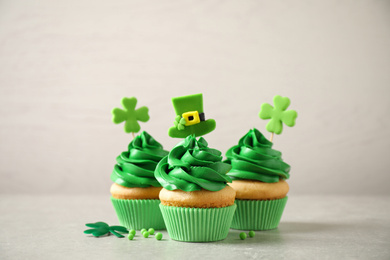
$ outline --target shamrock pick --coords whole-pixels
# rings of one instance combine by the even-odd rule
[[[267,131],[272,132],[271,138],[271,142],[273,138],[273,133],[277,134],[281,134],[283,129],[283,123],[290,127],[295,126],[295,120],[297,117],[297,112],[294,110],[290,110],[286,111],[286,110],[290,104],[290,99],[287,97],[283,97],[276,95],[273,99],[274,107],[267,103],[263,103],[261,106],[261,109],[258,116],[262,119],[271,119],[266,126]]]
[[[112,233],[113,234],[117,237],[121,238],[123,237],[125,237],[119,233],[128,233],[128,231],[125,227],[119,226],[110,226],[104,222],[95,222],[97,223],[92,223],[84,224],[88,227],[91,227],[91,229],[88,229],[83,232],[86,234],[91,234],[96,237],[99,237],[103,235]]]
[[[125,121],[124,130],[127,133],[136,133],[140,131],[140,126],[137,121],[145,122],[149,121],[148,108],[144,106],[137,109],[135,109],[138,100],[134,97],[128,98],[124,97],[121,101],[122,107],[123,105],[124,110],[119,108],[115,108],[111,111],[112,115],[112,120],[116,125]]]

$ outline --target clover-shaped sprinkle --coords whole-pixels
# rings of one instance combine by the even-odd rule
[[[273,100],[274,106],[276,107],[272,107],[269,103],[264,103],[261,105],[261,109],[258,116],[262,119],[271,119],[266,126],[267,131],[277,134],[281,134],[283,129],[283,123],[290,127],[295,126],[295,120],[297,117],[297,112],[294,110],[290,110],[286,111],[286,110],[290,104],[290,99],[287,97],[283,97],[276,95]]]
[[[148,108],[144,106],[140,108],[135,109],[137,103],[137,99],[134,97],[128,98],[124,97],[121,101],[122,106],[124,107],[124,110],[118,108],[114,108],[111,112],[113,116],[112,120],[116,125],[125,121],[124,130],[127,133],[136,133],[140,131],[140,126],[137,121],[145,122],[149,121]]]
[[[92,223],[84,224],[88,227],[91,227],[91,229],[85,230],[84,233],[87,234],[91,234],[96,237],[99,237],[110,233],[115,235],[115,236],[120,238],[125,237],[119,233],[128,233],[128,231],[125,227],[121,226],[110,226],[104,222],[95,222],[97,223]]]

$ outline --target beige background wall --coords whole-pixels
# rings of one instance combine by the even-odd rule
[[[217,129],[205,137],[211,147],[217,148],[224,152],[253,126],[268,135],[265,130],[266,122],[257,117],[262,102],[271,102],[275,94],[291,97],[291,108],[299,112],[295,128],[285,128],[282,136],[276,136],[274,148],[282,151],[284,160],[292,166],[290,183],[292,194],[389,194],[390,106],[390,1],[121,1],[101,1],[83,0],[59,1],[39,0],[35,1],[1,0],[0,8],[0,193],[107,193],[111,182],[109,177],[117,155],[126,148],[132,137],[122,131],[122,126],[112,124],[110,110],[120,105],[122,96],[137,96],[140,106],[147,105],[150,109],[150,122],[140,125],[169,150],[180,140],[167,137],[167,131],[175,117],[171,97],[203,92],[206,117],[217,120]]]

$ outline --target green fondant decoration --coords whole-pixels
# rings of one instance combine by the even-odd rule
[[[177,115],[181,115],[186,112],[193,111],[198,111],[199,113],[203,113],[203,96],[200,92],[200,94],[195,94],[191,95],[172,98],[172,102],[176,113]]]
[[[175,127],[179,130],[184,130],[185,128],[186,120],[179,115],[177,115],[174,122]]]
[[[91,223],[85,224],[86,226],[91,228],[84,231],[85,234],[91,234],[96,237],[99,237],[110,233],[120,238],[125,237],[119,233],[128,233],[128,231],[125,227],[121,226],[109,226],[107,223],[103,222],[97,222],[95,223]]]
[[[143,122],[147,122],[150,118],[148,114],[148,108],[144,106],[136,109],[137,99],[134,97],[128,98],[124,97],[121,101],[122,107],[123,105],[124,110],[119,108],[115,108],[111,111],[112,115],[112,120],[116,125],[125,121],[124,130],[127,133],[136,133],[140,131],[140,126],[138,122],[139,121]]]
[[[216,126],[215,120],[211,119],[205,120],[193,125],[185,126],[186,122],[184,118],[182,118],[182,114],[187,112],[194,111],[198,111],[199,114],[204,113],[203,108],[203,94],[195,94],[193,95],[184,96],[180,97],[172,98],[172,102],[176,113],[176,117],[174,122],[174,126],[169,129],[168,134],[170,137],[179,138],[185,138],[190,135],[193,135],[197,137],[202,136],[213,131]]]
[[[283,97],[276,95],[273,100],[274,106],[273,108],[269,103],[264,103],[261,105],[261,109],[258,116],[262,119],[271,119],[266,126],[267,131],[277,134],[281,134],[283,129],[283,123],[290,127],[295,126],[295,120],[298,114],[295,110],[290,110],[286,111],[286,110],[290,104],[290,99],[287,97]]]

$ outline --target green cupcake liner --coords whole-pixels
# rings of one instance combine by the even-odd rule
[[[159,206],[161,200],[154,199],[136,200],[116,199],[111,196],[111,200],[115,210],[118,217],[119,223],[129,229],[139,230],[143,228],[154,228],[155,230],[159,230],[166,229],[162,215]]]
[[[169,236],[174,240],[189,242],[208,242],[222,240],[227,237],[236,207],[235,204],[227,207],[219,208],[190,208],[159,205],[164,219]]]
[[[237,205],[237,209],[234,215],[231,227],[232,229],[247,230],[268,230],[277,228],[279,224],[281,218],[288,198],[286,196],[285,198],[273,200],[242,200],[236,199],[235,202]]]

